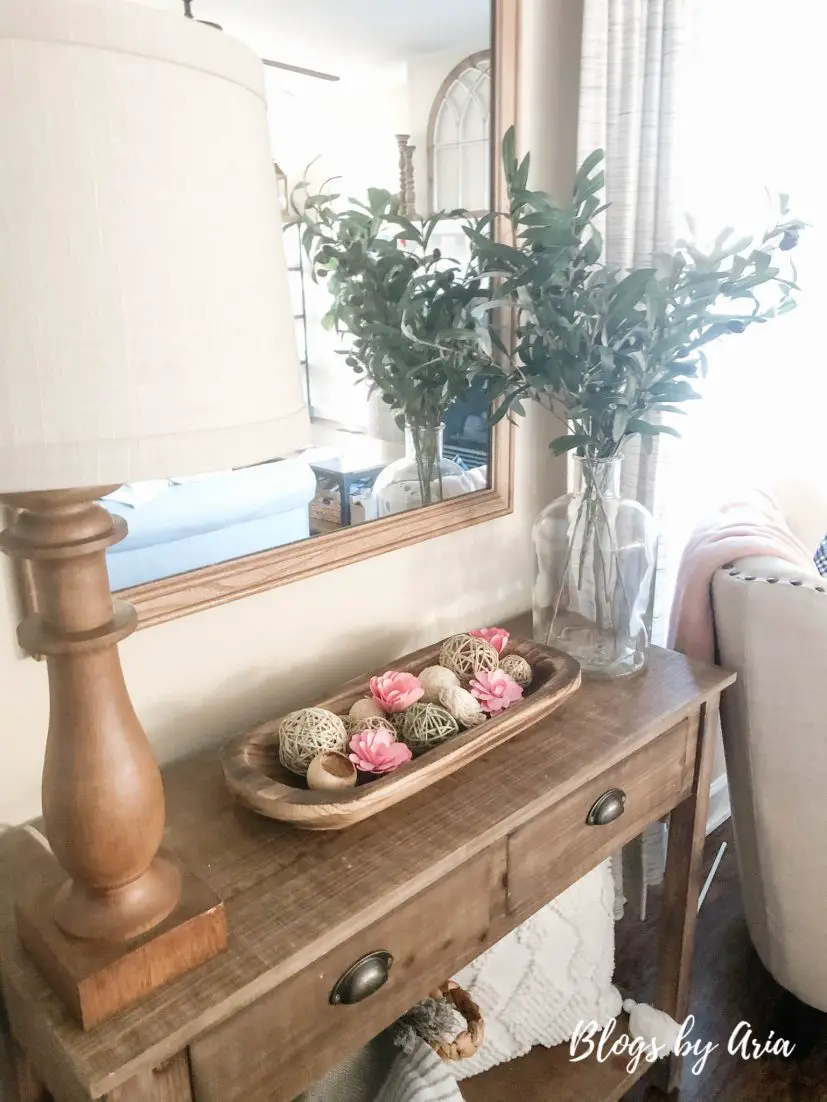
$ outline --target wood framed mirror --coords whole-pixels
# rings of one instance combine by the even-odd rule
[[[113,591],[136,607],[143,628],[505,515],[512,510],[513,454],[511,425],[505,420],[490,430],[485,410],[473,405],[449,409],[446,419],[444,453],[460,470],[456,492],[435,503],[384,515],[372,505],[372,489],[381,470],[404,453],[404,436],[385,409],[360,388],[321,325],[326,291],[310,278],[298,226],[295,236],[285,233],[299,347],[315,439],[311,450],[250,468],[124,487],[103,503],[126,519],[131,535],[107,554]],[[250,0],[201,0],[193,9],[196,17],[218,23],[264,56],[287,64],[265,68],[282,205],[311,156],[318,155],[326,175],[343,176],[346,196],[365,194],[368,185],[399,193],[403,212],[412,219],[454,206],[477,210],[487,193],[489,209],[504,210],[504,185],[499,168],[500,137],[516,121],[520,0],[426,0],[391,12],[385,0],[363,0],[345,5],[336,0],[271,0],[265,7]],[[28,610],[36,608],[36,595],[27,576],[22,577],[23,597]],[[316,135],[309,120],[324,120]]]

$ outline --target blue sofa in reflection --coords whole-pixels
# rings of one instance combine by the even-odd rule
[[[112,590],[120,590],[263,551],[309,537],[309,504],[316,492],[316,478],[309,466],[297,458],[237,470],[126,485],[101,502],[110,512],[124,517],[130,530],[127,538],[107,551],[107,562]]]

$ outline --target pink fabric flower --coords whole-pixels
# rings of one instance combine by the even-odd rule
[[[348,757],[360,771],[377,774],[390,772],[411,759],[412,753],[408,746],[397,741],[395,733],[387,728],[369,728],[356,733],[352,737],[349,745],[351,752]]]
[[[491,627],[489,628],[475,629],[468,632],[469,635],[483,639],[488,642],[501,654],[508,642],[510,634],[507,630],[497,627]]]
[[[393,671],[387,671],[381,675],[370,679],[370,690],[374,699],[386,713],[397,713],[405,710],[418,700],[424,695],[424,690],[417,677],[409,673]]]
[[[478,671],[470,683],[469,689],[472,694],[480,703],[483,710],[493,715],[507,708],[523,696],[523,688],[511,677],[501,669],[490,671]]]

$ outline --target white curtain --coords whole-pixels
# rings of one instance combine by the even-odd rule
[[[798,271],[798,308],[785,316],[709,346],[709,376],[701,385],[703,397],[679,423],[683,438],[666,449],[671,461],[658,470],[658,491],[665,503],[663,527],[673,569],[693,527],[726,499],[736,497],[753,486],[768,488],[791,480],[825,484],[823,435],[827,400],[827,376],[823,353],[824,305],[827,288],[827,205],[818,112],[827,98],[827,67],[824,63],[827,5],[811,0],[694,0],[690,71],[694,94],[681,110],[678,136],[677,209],[691,214],[702,249],[709,246],[723,226],[733,226],[735,238],[755,232],[773,212],[766,193],[789,192],[792,213],[809,224],[792,256]]]
[[[611,206],[603,216],[604,260],[620,267],[647,266],[656,252],[671,250],[675,242],[677,169],[676,138],[685,85],[687,52],[689,39],[688,0],[585,0],[584,8],[578,136],[578,161],[598,147],[605,151],[606,199]],[[656,474],[662,445],[656,437],[626,445],[622,484],[623,495],[638,500],[658,516],[660,510]],[[661,601],[656,609],[656,639],[666,634],[661,622],[666,603]],[[666,567],[661,555],[659,573]]]
[[[605,219],[605,260],[624,267],[648,265],[654,252],[670,249],[674,241],[676,168],[675,137],[683,58],[687,41],[686,0],[585,0],[581,62],[581,83],[578,131],[578,157],[580,161],[595,148],[603,148],[606,154],[607,200],[611,205]]]
[[[676,137],[688,40],[688,0],[584,0],[578,139],[578,162],[598,147],[605,150],[606,198],[610,206],[603,216],[604,260],[619,267],[648,266],[655,252],[671,250],[675,241]],[[642,845],[628,846],[623,859],[621,896],[638,897],[641,910],[645,914],[647,887],[660,881],[665,859],[665,828],[658,823],[647,830]],[[623,494],[641,502],[658,516],[659,509],[657,472],[661,447],[650,438],[645,444],[635,441],[625,450],[622,479]],[[656,638],[663,637],[665,601],[656,607]],[[663,556],[659,555],[659,575],[667,568]],[[615,864],[616,873],[620,878],[620,861]]]

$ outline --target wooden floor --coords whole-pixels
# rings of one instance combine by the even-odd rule
[[[706,858],[708,867],[723,840],[730,844],[701,911],[696,946],[692,1011],[696,1017],[693,1035],[718,1044],[698,1078],[685,1070],[679,1102],[827,1102],[827,1017],[799,1003],[773,981],[761,964],[749,940],[745,922],[730,824],[725,824],[707,840]],[[622,991],[646,1002],[650,998],[653,972],[654,931],[658,907],[654,905],[645,924],[627,917],[617,926],[617,959],[615,981]],[[743,1019],[751,1022],[756,1039],[763,1043],[771,1032],[796,1044],[790,1059],[770,1056],[747,1062],[727,1052],[727,1043],[733,1030]],[[663,1102],[663,1095],[647,1084],[648,1076],[626,1096],[627,1102]],[[641,990],[641,968],[645,977]]]

